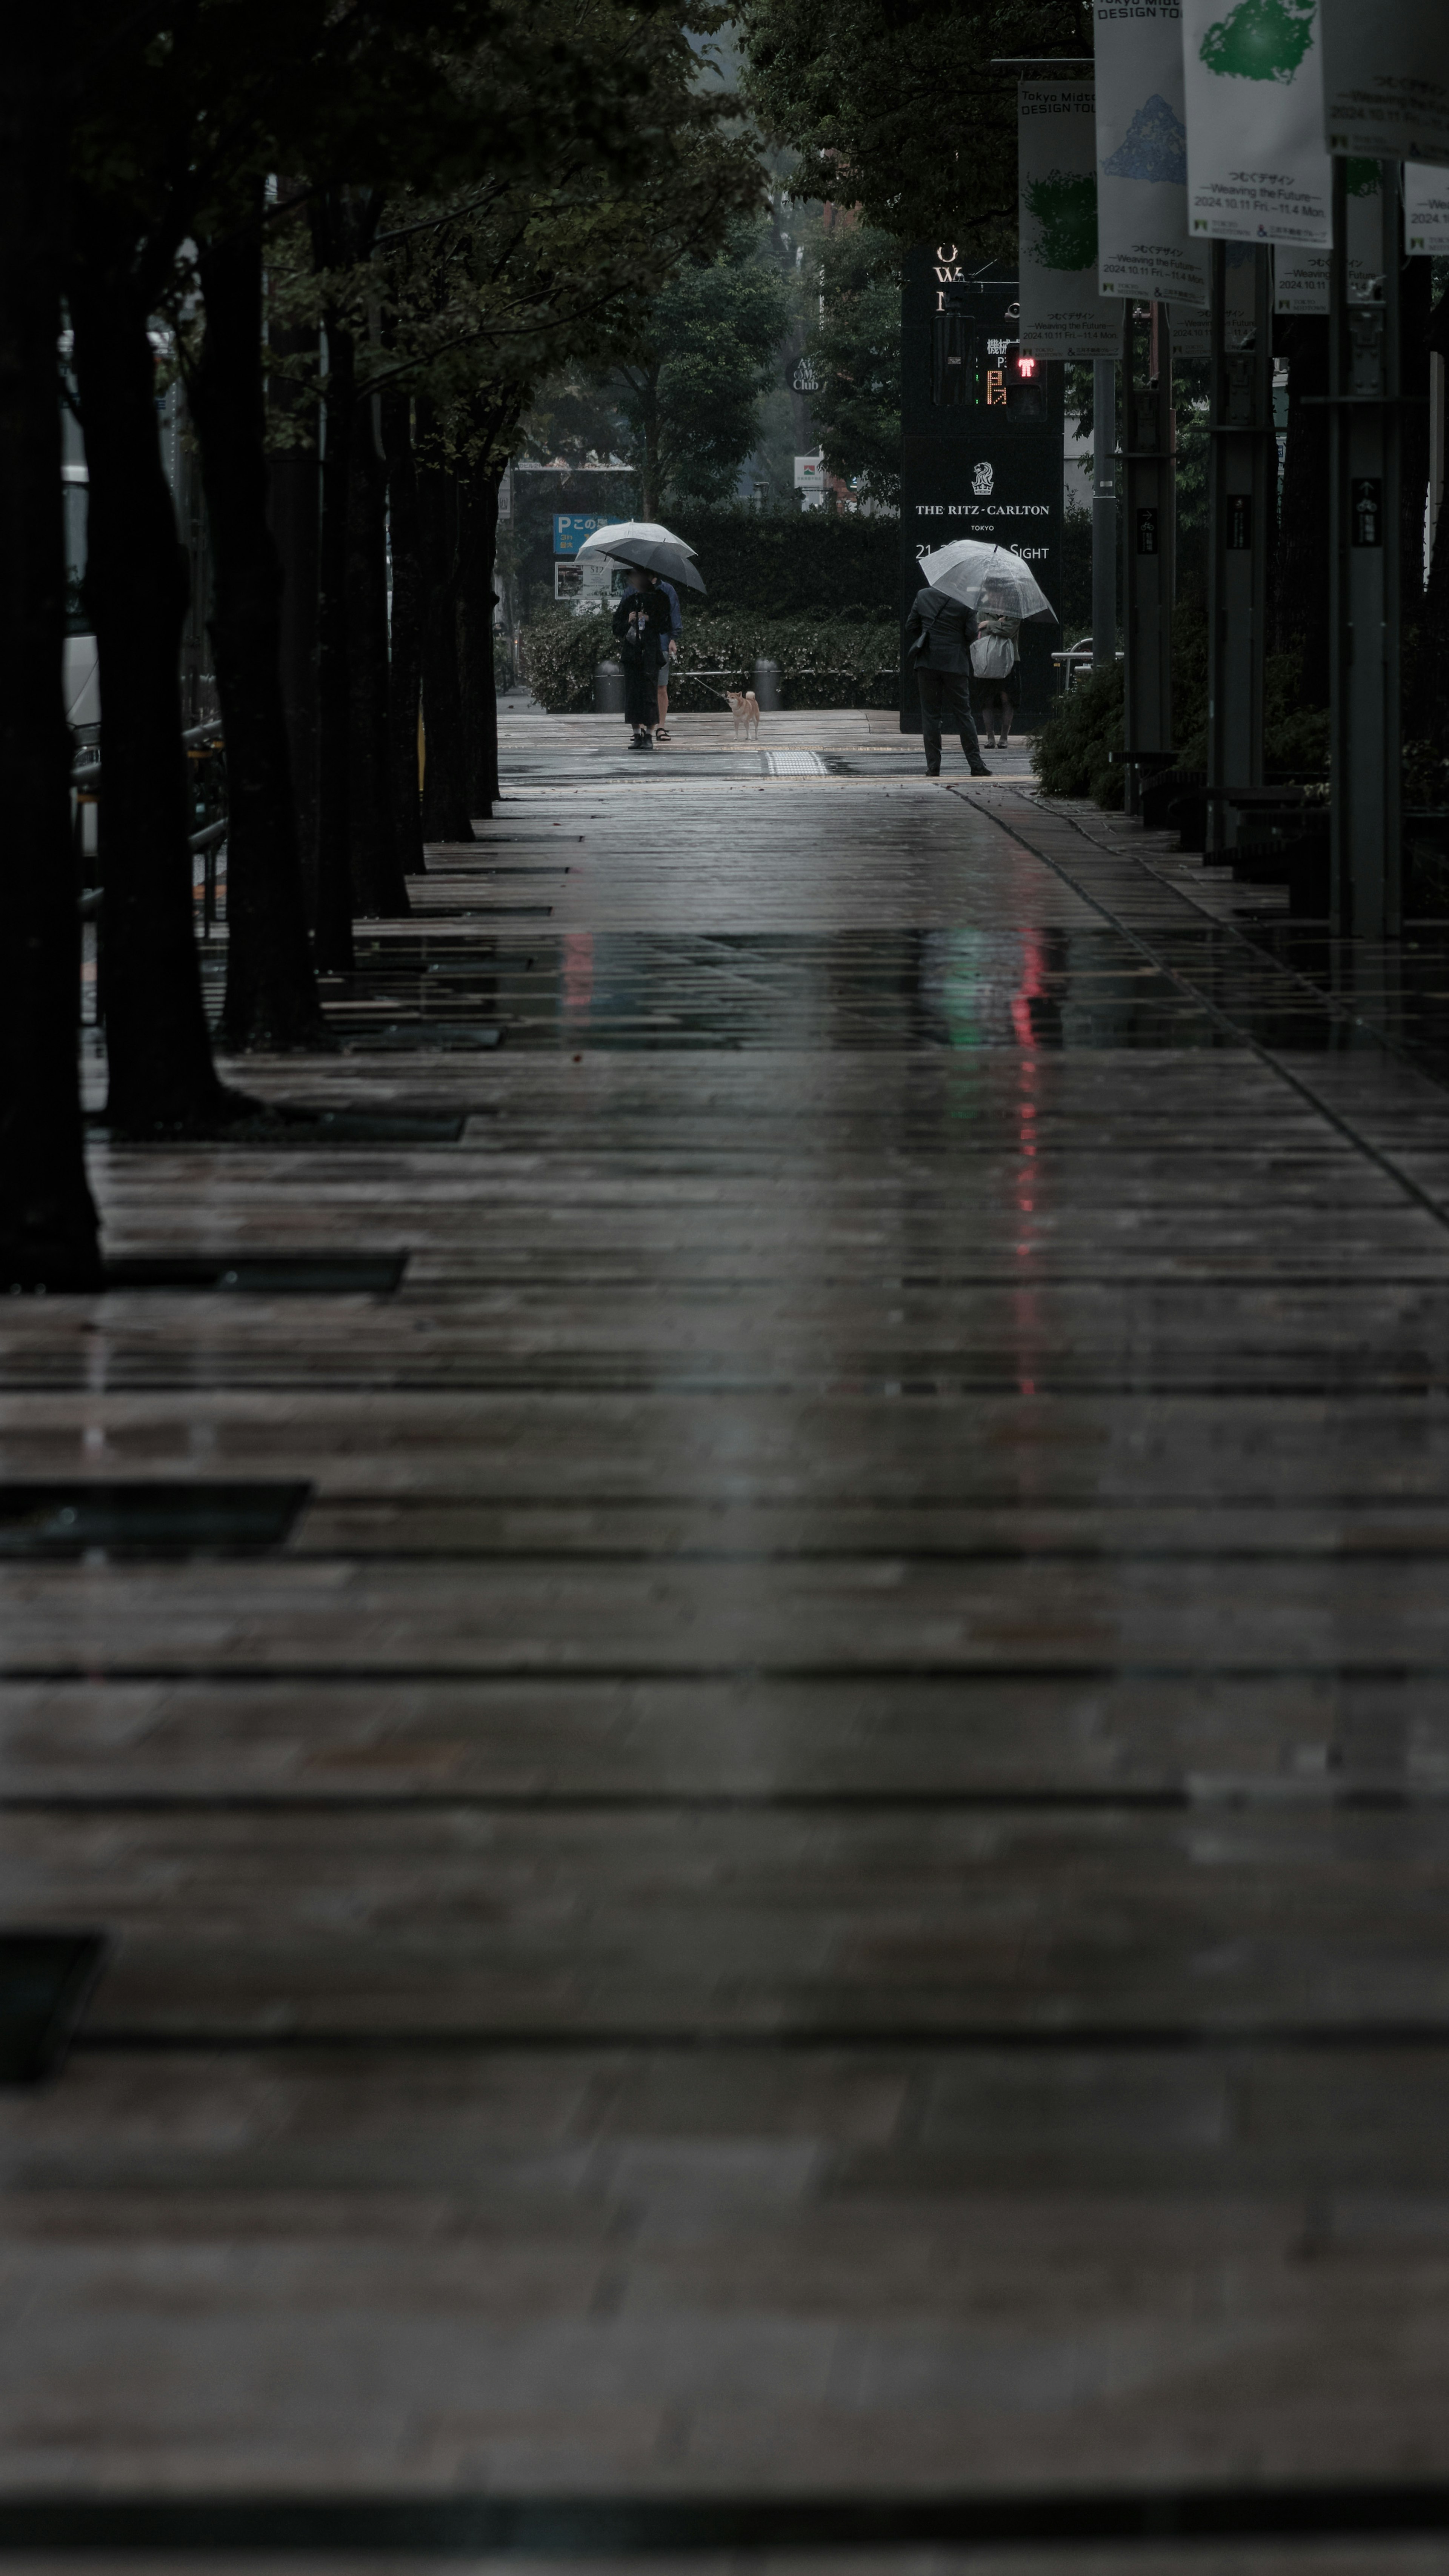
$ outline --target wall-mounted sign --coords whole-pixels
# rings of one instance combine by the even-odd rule
[[[556,559],[574,556],[586,538],[602,528],[624,523],[619,516],[573,513],[555,513],[553,517],[553,548]]]
[[[823,492],[826,488],[826,470],[822,453],[812,455],[796,456],[794,460],[794,487],[799,490]]]

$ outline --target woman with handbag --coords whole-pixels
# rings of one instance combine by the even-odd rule
[[[971,646],[973,693],[980,732],[987,747],[1006,749],[1019,697],[1019,645],[1020,617],[1009,613],[1004,593],[988,582],[983,593],[977,620],[977,635]]]

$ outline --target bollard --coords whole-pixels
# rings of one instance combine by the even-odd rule
[[[779,665],[772,660],[757,660],[754,665],[754,691],[761,712],[779,712],[781,707],[780,672]]]
[[[604,661],[596,666],[594,678],[594,712],[602,714],[622,715],[625,707],[625,689],[622,665],[612,661]]]

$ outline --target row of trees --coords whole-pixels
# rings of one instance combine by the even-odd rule
[[[56,354],[64,333],[90,473],[86,609],[98,641],[103,718],[103,982],[111,1128],[141,1136],[212,1129],[252,1108],[215,1073],[198,975],[177,665],[188,583],[157,439],[155,319],[169,318],[199,451],[213,560],[211,635],[230,774],[229,939],[223,1030],[229,1046],[324,1044],[316,971],[350,965],[353,914],[402,910],[425,830],[462,839],[491,792],[491,572],[499,474],[537,380],[561,362],[608,364],[634,350],[660,279],[714,257],[760,191],[757,155],[700,58],[722,13],[702,0],[220,0],[60,0],[22,17],[0,58],[0,585],[0,726],[12,821],[0,873],[0,1284],[78,1286],[98,1277],[97,1226],[85,1176],[74,1042],[79,940],[60,671],[65,599]],[[419,702],[427,729],[427,813],[418,804]],[[384,548],[389,519],[395,582],[389,623]]]

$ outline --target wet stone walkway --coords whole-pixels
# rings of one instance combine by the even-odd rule
[[[784,719],[759,751],[702,718],[637,778],[610,727],[506,714],[507,798],[474,847],[436,851],[408,922],[361,925],[357,973],[328,987],[336,1056],[236,1068],[255,1093],[352,1114],[332,1141],[94,1150],[115,1287],[0,1310],[0,1637],[5,1923],[104,1931],[110,1953],[62,2073],[0,2097],[6,2234],[0,2534],[15,2563],[402,2567],[509,2551],[660,2566],[1087,2576],[1444,2576],[1449,2566],[1449,1150],[1440,933],[1426,924],[1397,956],[1346,951],[1118,820],[1041,806],[1020,755],[933,789],[877,718]]]

